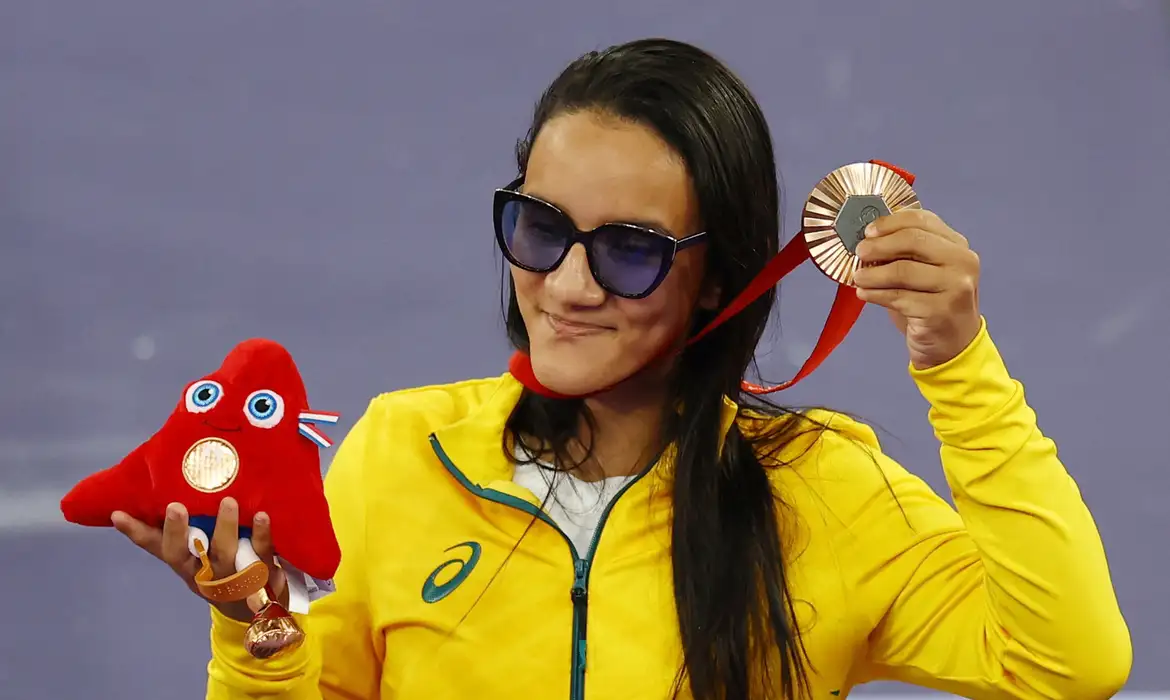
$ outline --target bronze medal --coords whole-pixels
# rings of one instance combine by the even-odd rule
[[[216,493],[229,487],[239,473],[239,457],[234,447],[227,441],[213,436],[198,441],[189,448],[182,460],[182,472],[187,483],[193,488],[204,493]]]
[[[298,648],[305,640],[305,632],[280,603],[270,599],[267,589],[263,588],[255,595],[255,602],[260,606],[245,634],[245,647],[249,654],[258,659],[274,658],[288,653]]]
[[[922,209],[919,199],[910,184],[894,170],[875,163],[854,163],[837,169],[821,180],[811,193],[803,210],[802,231],[810,256],[817,268],[839,284],[853,286],[853,274],[860,265],[854,250],[864,236],[864,228],[878,218],[905,209]]]

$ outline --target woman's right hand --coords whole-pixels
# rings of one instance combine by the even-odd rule
[[[184,582],[190,590],[203,599],[194,580],[194,576],[201,566],[200,560],[188,550],[188,514],[184,506],[178,503],[172,503],[167,506],[163,528],[152,527],[120,511],[112,515],[113,526],[135,544],[168,565]],[[216,580],[235,573],[235,558],[239,540],[238,527],[238,504],[229,496],[221,501],[214,531],[209,543],[208,554]],[[282,597],[285,593],[284,572],[275,564],[268,516],[264,513],[257,513],[253,520],[251,542],[256,553],[269,569],[269,587]],[[250,622],[255,614],[246,601],[242,600],[229,603],[216,603],[209,601],[228,617],[243,622]]]

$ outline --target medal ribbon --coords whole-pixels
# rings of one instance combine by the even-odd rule
[[[811,374],[836,348],[844,339],[857,321],[865,305],[857,296],[854,287],[840,284],[826,322],[810,355],[792,378],[778,385],[767,387],[743,380],[742,387],[745,392],[755,395],[766,395],[789,388]],[[787,243],[780,252],[769,261],[761,272],[708,324],[698,333],[687,341],[688,346],[698,341],[740,312],[777,284],[793,270],[811,257],[803,229]],[[583,398],[569,396],[555,392],[542,385],[535,376],[529,355],[518,350],[509,360],[509,372],[524,386],[535,393],[550,398]],[[892,170],[913,186],[915,178],[912,173],[882,161],[872,160],[868,162]]]

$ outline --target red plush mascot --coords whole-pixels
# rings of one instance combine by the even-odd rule
[[[195,581],[206,598],[220,602],[242,600],[259,593],[264,606],[253,625],[259,636],[249,647],[257,656],[270,656],[290,645],[288,639],[274,647],[257,626],[286,634],[295,623],[268,599],[264,591],[270,573],[250,545],[251,528],[241,527],[235,575],[214,581],[207,551],[221,500],[229,495],[239,503],[240,523],[250,523],[257,512],[268,513],[277,561],[288,575],[291,611],[307,613],[309,601],[329,593],[341,556],[323,490],[319,448],[332,446],[329,439],[313,425],[338,422],[338,414],[310,411],[302,378],[289,352],[277,342],[253,338],[234,347],[217,371],[188,385],[170,417],[157,432],[116,465],[83,479],[60,502],[66,520],[85,526],[111,526],[112,512],[121,511],[149,524],[161,527],[168,502],[182,503],[190,513],[189,548],[203,563]]]

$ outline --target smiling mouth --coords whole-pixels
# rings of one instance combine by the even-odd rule
[[[603,333],[614,329],[598,325],[575,322],[567,320],[553,314],[545,313],[545,319],[556,335],[567,336],[582,336]]]
[[[238,426],[236,427],[227,427],[217,426],[209,421],[205,420],[202,422],[209,427],[215,430],[225,432],[239,432],[242,428]]]

